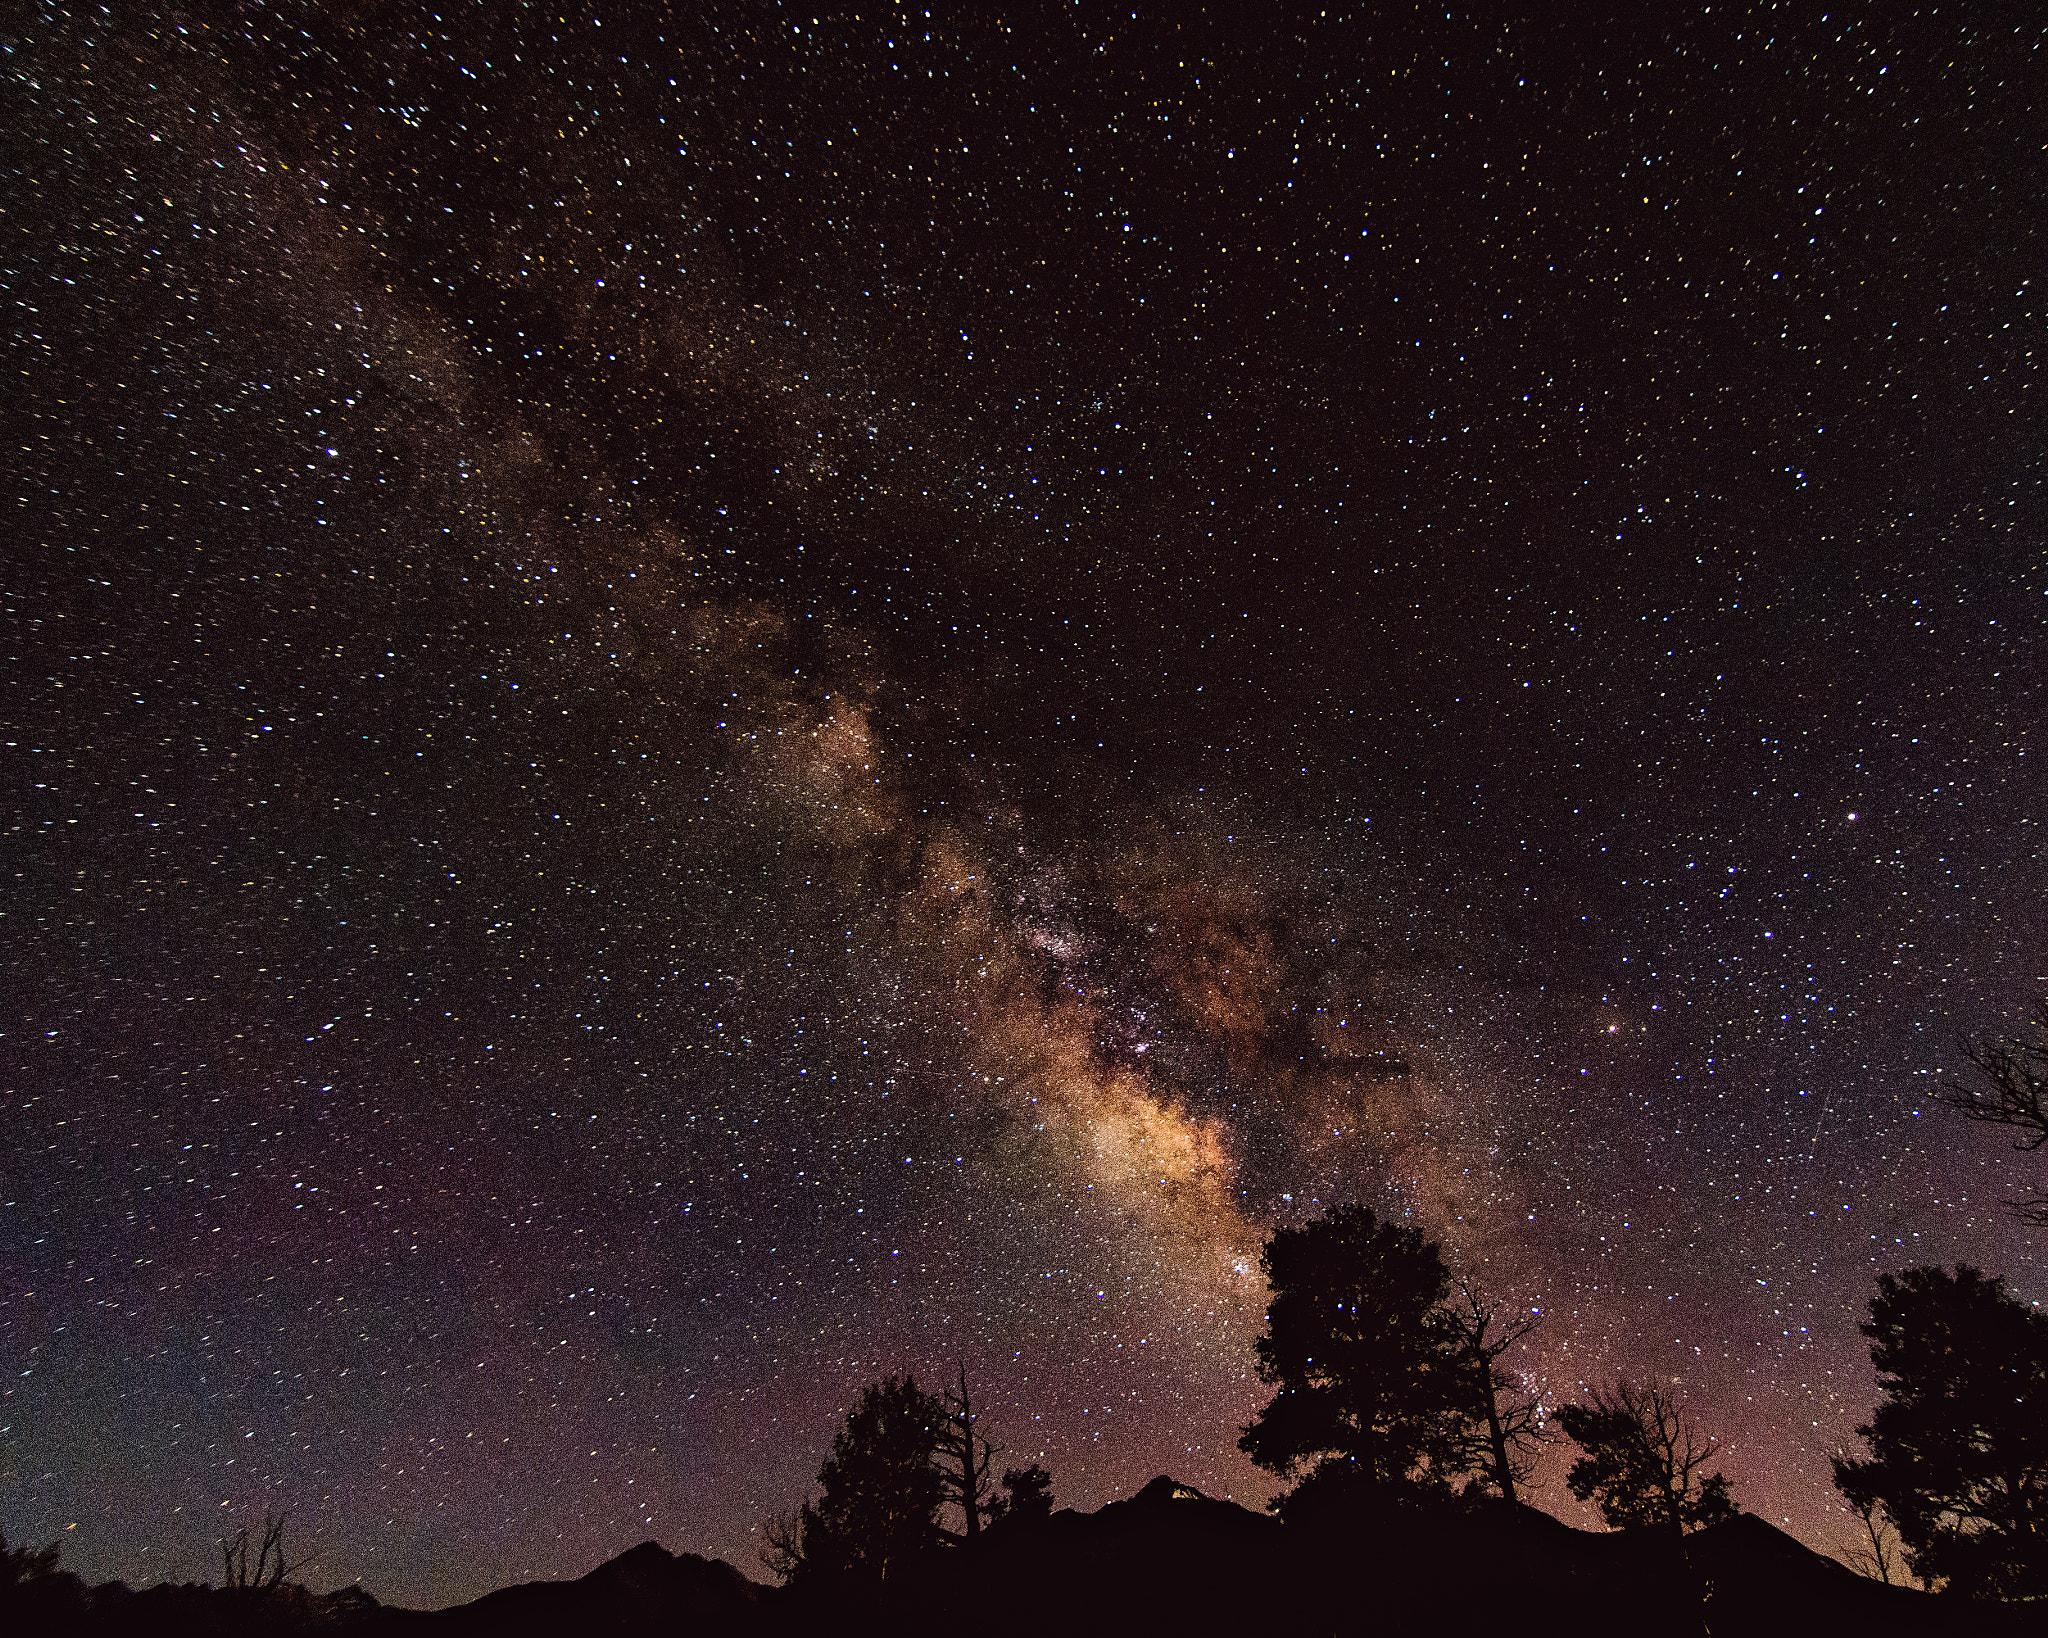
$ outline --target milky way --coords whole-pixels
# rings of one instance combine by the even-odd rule
[[[1848,1538],[1827,1468],[1876,1397],[1857,1323],[1879,1269],[1964,1258],[2048,1296],[2041,1243],[2004,1210],[2041,1172],[1940,1107],[1966,1038],[2010,1028],[2048,983],[2039,837],[2042,596],[2040,28],[1732,8],[1565,29],[1492,12],[1203,19],[1187,9],[814,13],[769,6],[539,13],[381,5],[24,13],[6,35],[7,603],[5,1000],[0,1059],[0,1527],[95,1577],[201,1577],[229,1524],[286,1509],[313,1579],[425,1604],[588,1567],[646,1536],[757,1568],[758,1522],[801,1497],[851,1396],[884,1371],[971,1372],[1008,1459],[1045,1461],[1062,1504],[1099,1506],[1161,1471],[1257,1506],[1276,1488],[1234,1449],[1253,1410],[1264,1235],[1345,1200],[1414,1218],[1503,1305],[1541,1316],[1513,1363],[1552,1402],[1627,1373],[1671,1382],[1724,1449],[1738,1500],[1824,1549]],[[1541,1499],[1586,1524],[1552,1452]]]

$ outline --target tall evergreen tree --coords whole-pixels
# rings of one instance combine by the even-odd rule
[[[795,1516],[770,1521],[765,1562],[792,1582],[840,1573],[878,1581],[939,1541],[938,1515],[945,1493],[934,1458],[945,1409],[937,1398],[922,1391],[911,1376],[890,1377],[869,1386],[847,1417],[819,1474],[820,1498],[804,1502]]]
[[[2000,1281],[1966,1265],[1951,1273],[1939,1267],[1910,1267],[1898,1276],[1882,1275],[1862,1334],[1869,1339],[1883,1397],[1869,1424],[1857,1429],[1871,1451],[1867,1460],[1837,1459],[1834,1482],[1854,1508],[1882,1507],[1905,1544],[1909,1565],[1922,1580],[1974,1597],[2048,1597],[2048,1317],[2009,1295]]]
[[[1464,1466],[1476,1407],[1458,1327],[1444,1304],[1451,1283],[1438,1246],[1409,1225],[1381,1221],[1367,1206],[1341,1206],[1301,1228],[1278,1230],[1268,1242],[1260,1259],[1272,1291],[1265,1334],[1255,1343],[1259,1379],[1279,1390],[1238,1441],[1252,1461],[1288,1479],[1301,1472],[1347,1472],[1377,1484],[1440,1483]]]

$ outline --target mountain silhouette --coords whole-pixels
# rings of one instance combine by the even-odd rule
[[[1582,1531],[1528,1506],[1366,1490],[1281,1519],[1220,1500],[1162,1475],[1126,1501],[987,1532],[965,1549],[925,1560],[885,1598],[863,1608],[873,1631],[934,1630],[972,1608],[978,1632],[1001,1635],[1147,1630],[1247,1635],[1270,1630],[1347,1634],[1489,1630],[1621,1634],[1698,1632],[1702,1609],[1713,1633],[1808,1638],[1816,1629],[1893,1638],[2040,1631],[2026,1609],[1949,1599],[1869,1581],[1747,1514],[1679,1541],[1663,1531]]]
[[[724,1560],[708,1560],[693,1554],[674,1555],[650,1540],[626,1551],[576,1581],[526,1583],[500,1589],[467,1604],[414,1617],[410,1625],[425,1638],[495,1638],[499,1635],[633,1633],[745,1633],[761,1630],[769,1589],[754,1584]]]
[[[1267,1631],[1362,1635],[1490,1630],[1587,1635],[1700,1632],[1751,1638],[1805,1638],[1822,1629],[1846,1638],[1987,1638],[2042,1631],[2040,1609],[1938,1596],[1866,1580],[1755,1516],[1743,1515],[1680,1540],[1664,1531],[1580,1531],[1531,1507],[1359,1488],[1273,1517],[1161,1475],[1132,1496],[1091,1511],[1005,1519],[961,1546],[935,1551],[878,1585],[816,1583],[783,1589],[754,1583],[729,1564],[643,1542],[576,1580],[521,1583],[437,1612],[387,1607],[354,1587],[321,1596],[290,1585],[254,1595],[196,1586],[90,1588],[68,1574],[40,1582],[36,1602],[0,1601],[0,1630],[27,1638],[55,1632],[125,1638],[275,1638],[308,1633],[370,1638],[789,1638],[970,1629],[976,1638],[1147,1630],[1249,1637]]]

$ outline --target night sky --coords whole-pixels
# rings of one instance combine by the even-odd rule
[[[758,1521],[799,1501],[855,1393],[885,1371],[971,1372],[1005,1464],[1044,1460],[1062,1505],[1100,1506],[1162,1471],[1258,1507],[1279,1487],[1243,1459],[1266,1233],[1344,1200],[1411,1217],[1507,1307],[1542,1314],[1514,1362],[1554,1402],[1627,1373],[1677,1386],[1747,1505],[1824,1551],[1849,1539],[1827,1464],[1877,1398],[1859,1322],[1879,1270],[1962,1258],[2048,1299],[2048,1242],[2005,1211],[2048,1173],[1939,1105],[1970,1037],[2011,1030],[2048,984],[2043,848],[2048,28],[2024,8],[1744,5],[1393,12],[771,6],[249,4],[158,11],[20,6],[4,25],[5,668],[0,677],[0,1527],[97,1580],[208,1576],[222,1530],[284,1509],[308,1580],[426,1605],[588,1568],[644,1538],[757,1566]],[[1552,1451],[1539,1499],[1591,1525]]]

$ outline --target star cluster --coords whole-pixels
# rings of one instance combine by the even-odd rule
[[[1342,1200],[1412,1216],[1501,1301],[1542,1316],[1517,1365],[1553,1402],[1626,1373],[1672,1383],[1724,1449],[1738,1500],[1824,1549],[1849,1537],[1827,1474],[1876,1395],[1857,1324],[1877,1270],[1964,1258],[2044,1297],[2041,1246],[2003,1212],[2029,1166],[1940,1107],[1964,1037],[2007,1028],[2042,990],[2042,597],[2040,26],[1939,11],[1867,19],[1764,4],[1547,24],[1512,13],[899,8],[424,6],[28,9],[6,35],[6,447],[17,502],[5,577],[6,1003],[0,1022],[0,1523],[94,1576],[198,1577],[230,1523],[286,1509],[325,1577],[419,1604],[584,1569],[647,1535],[753,1567],[759,1519],[800,1497],[853,1394],[884,1371],[972,1372],[993,1438],[1092,1507],[1161,1472],[1257,1504],[1275,1487],[1234,1449],[1255,1406],[1262,1237]],[[1545,1502],[1583,1523],[1551,1455]]]

